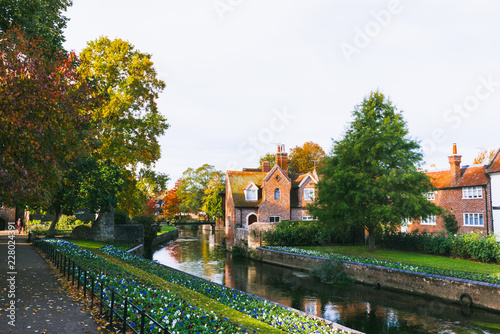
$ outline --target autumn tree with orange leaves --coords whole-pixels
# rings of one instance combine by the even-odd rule
[[[180,180],[177,180],[174,187],[166,192],[165,196],[164,197],[164,203],[161,209],[162,209],[163,213],[163,216],[168,217],[175,217],[176,215],[181,213],[180,204],[181,206],[181,200],[177,195],[177,191],[179,187],[180,183]]]

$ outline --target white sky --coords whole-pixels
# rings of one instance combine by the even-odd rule
[[[481,149],[499,148],[500,98],[500,1],[423,0],[419,1],[326,0],[75,0],[67,15],[70,19],[66,32],[66,49],[80,52],[88,42],[102,36],[127,40],[142,52],[151,53],[160,78],[168,84],[157,103],[171,126],[161,139],[162,155],[156,166],[157,170],[171,175],[170,188],[188,166],[195,168],[207,163],[223,171],[257,166],[259,157],[276,149],[276,143],[286,144],[286,150],[312,140],[330,152],[333,139],[340,139],[351,118],[351,112],[372,90],[380,89],[403,112],[412,137],[423,142],[425,166],[436,164],[438,169],[449,167],[447,158],[455,141],[463,164],[470,164]]]

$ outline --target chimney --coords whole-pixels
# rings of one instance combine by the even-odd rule
[[[461,161],[461,155],[457,155],[457,147],[455,142],[453,145],[453,155],[449,156],[450,170],[451,184],[453,185],[457,183],[460,178],[461,174],[460,169],[462,168],[460,167]]]
[[[278,148],[276,155],[276,165],[278,165],[282,170],[287,171],[288,168],[287,165],[288,156],[286,152],[285,151],[285,146],[283,145],[279,145]]]
[[[262,164],[262,172],[266,172],[266,173],[270,171],[270,162],[268,161],[263,161]]]

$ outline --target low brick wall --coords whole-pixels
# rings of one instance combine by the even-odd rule
[[[442,276],[438,275],[419,273],[404,270],[347,261],[343,261],[345,270],[347,276],[365,284],[374,285],[380,284],[381,288],[385,288],[397,290],[425,296],[437,297],[457,303],[459,303],[460,297],[462,293],[466,293],[470,295],[473,301],[473,306],[491,310],[500,311],[500,285]],[[330,259],[320,257],[303,255],[277,251],[261,248],[257,248],[255,253],[251,256],[256,260],[298,269],[309,270]]]
[[[158,236],[153,240],[152,245],[155,246],[159,245],[160,244],[166,243],[179,237],[178,236],[179,231],[176,228],[175,230],[168,232],[162,234]]]

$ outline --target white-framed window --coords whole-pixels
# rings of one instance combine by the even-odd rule
[[[248,201],[257,201],[258,199],[258,188],[252,183],[244,190],[245,194],[245,200]]]
[[[304,200],[310,200],[310,201],[314,200],[315,196],[315,190],[310,188],[306,188],[308,189],[304,189]]]
[[[464,226],[473,226],[480,227],[484,226],[483,213],[464,213]]]
[[[280,217],[278,216],[271,216],[270,215],[269,220],[272,224],[273,222],[276,223],[280,221]]]
[[[425,218],[421,220],[421,225],[436,225],[436,217],[435,215],[431,215],[431,216]]]
[[[483,198],[482,191],[482,187],[480,186],[475,186],[471,187],[463,187],[462,190],[463,195],[463,199],[468,199]]]
[[[275,200],[279,200],[280,198],[280,190],[277,188],[276,187],[274,194],[274,198]]]
[[[314,217],[312,216],[302,216],[302,219],[303,221],[314,220]]]
[[[430,191],[432,192],[425,193],[425,197],[429,200],[435,200],[435,193],[434,191]]]

